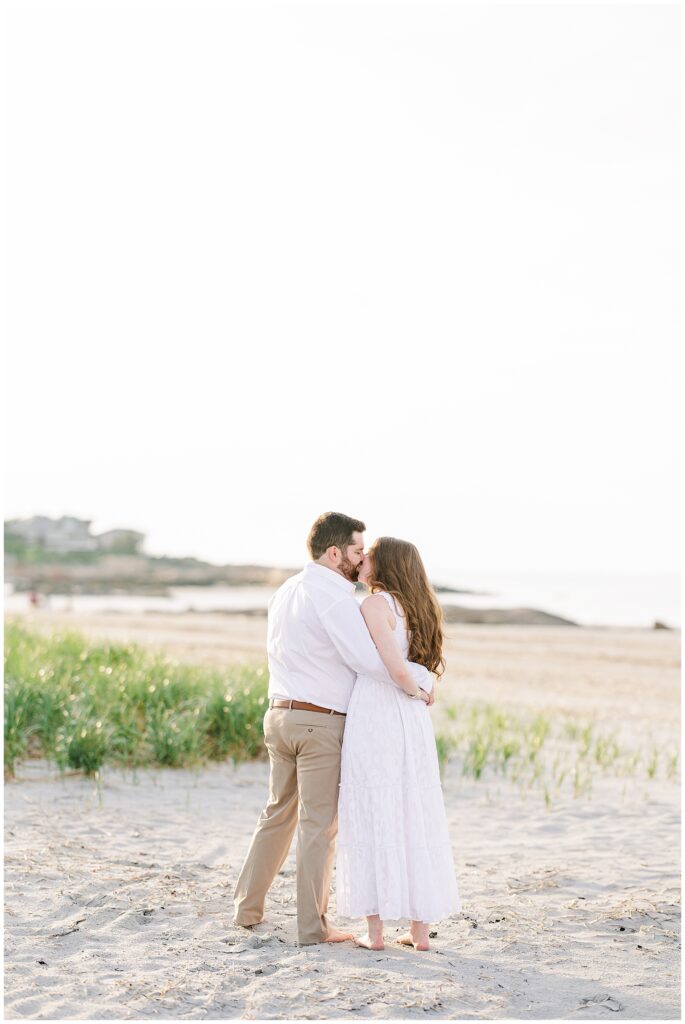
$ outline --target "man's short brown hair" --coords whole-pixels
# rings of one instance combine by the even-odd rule
[[[307,547],[313,560],[317,560],[332,546],[337,547],[344,552],[347,546],[353,543],[352,536],[355,531],[364,532],[366,527],[363,522],[340,513],[328,512],[319,516],[311,528],[307,540]]]

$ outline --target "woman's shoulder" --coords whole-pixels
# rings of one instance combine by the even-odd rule
[[[361,603],[361,611],[381,611],[385,608],[392,607],[392,599],[386,600],[391,596],[383,590],[379,590],[374,594],[369,594]]]
[[[366,597],[362,603],[362,608],[382,608],[385,604],[391,609],[394,614],[403,614],[396,601],[392,595],[385,591],[378,591]]]

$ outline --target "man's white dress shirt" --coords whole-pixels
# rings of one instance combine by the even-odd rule
[[[346,712],[357,674],[369,676],[395,685],[380,657],[365,623],[360,606],[355,597],[355,584],[336,572],[318,563],[309,562],[303,571],[285,581],[269,601],[267,645],[269,673],[269,698],[278,697],[312,703],[341,712]],[[431,692],[433,681],[430,672],[423,666],[407,661],[415,683],[427,692]]]

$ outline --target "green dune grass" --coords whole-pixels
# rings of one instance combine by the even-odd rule
[[[10,621],[5,628],[5,694],[4,759],[6,775],[13,776],[16,763],[29,756],[42,756],[63,769],[72,768],[95,774],[105,762],[126,766],[187,766],[207,761],[231,758],[235,761],[253,758],[264,753],[262,723],[267,698],[267,674],[265,668],[241,667],[220,671],[178,663],[134,645],[96,643],[73,631],[44,637]]]
[[[17,622],[8,621],[5,631],[5,700],[4,755],[6,776],[13,776],[17,763],[28,757],[43,757],[63,769],[72,768],[96,775],[105,763],[127,767],[157,766],[186,767],[229,758],[235,762],[265,756],[262,722],[267,705],[268,674],[265,667],[239,666],[222,671],[173,661],[139,646],[95,642],[76,632],[58,633],[48,637],[27,630]],[[505,777],[525,788],[537,787],[548,805],[564,790],[578,797],[591,794],[593,778],[603,773],[642,779],[672,778],[678,770],[679,750],[648,747],[640,751],[624,749],[614,735],[599,732],[593,722],[581,722],[561,716],[515,714],[483,701],[442,708],[447,727],[435,736],[441,773],[450,760],[459,763],[463,775],[488,782]]]
[[[593,722],[570,720],[565,715],[515,714],[484,702],[466,702],[459,706],[448,706],[443,710],[449,725],[435,737],[442,772],[450,760],[460,760],[463,776],[492,781],[505,776],[525,788],[537,787],[543,792],[546,805],[550,806],[554,797],[569,789],[576,798],[591,795],[593,780],[602,775],[647,780],[663,777],[671,779],[677,771],[680,757],[678,748],[660,749],[652,742],[637,750],[620,745],[616,733],[601,732]]]

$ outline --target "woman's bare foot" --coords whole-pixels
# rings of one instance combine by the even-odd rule
[[[402,944],[411,946],[417,951],[429,951],[430,947],[428,935],[429,927],[428,923],[416,922],[412,922],[410,930],[399,937],[397,941]]]
[[[373,950],[384,950],[383,933],[383,923],[379,916],[374,916],[367,916],[367,932],[362,936],[355,938],[355,943],[361,947]]]
[[[354,936],[352,933],[344,932],[336,928],[330,927],[327,936],[324,941],[330,943],[337,942],[341,942],[349,940],[354,940]]]

